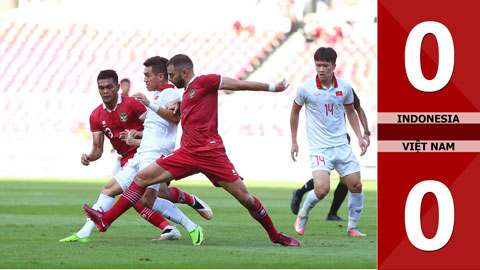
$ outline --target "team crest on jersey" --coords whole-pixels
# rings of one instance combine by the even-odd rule
[[[121,113],[120,114],[120,119],[122,122],[126,122],[128,119],[128,114],[125,112]]]
[[[189,98],[193,98],[195,95],[196,90],[194,89],[192,89],[189,93]]]

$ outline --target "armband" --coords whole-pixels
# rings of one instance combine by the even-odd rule
[[[160,106],[159,104],[156,104],[152,102],[150,102],[150,105],[149,103],[148,108],[155,112],[157,112],[159,110]]]
[[[274,92],[276,88],[275,84],[270,83],[269,86],[269,90],[270,92]]]

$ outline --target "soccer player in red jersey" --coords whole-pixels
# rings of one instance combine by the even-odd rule
[[[103,213],[95,210],[84,204],[84,209],[87,214],[95,223],[100,231],[106,231],[113,221],[131,207],[136,204],[149,185],[182,178],[199,172],[204,174],[216,186],[222,187],[239,201],[249,212],[266,230],[272,242],[287,246],[299,246],[300,244],[297,239],[278,232],[264,207],[258,199],[251,195],[233,165],[227,157],[223,143],[217,129],[218,89],[237,91],[246,90],[280,92],[285,90],[288,86],[284,80],[276,84],[271,84],[238,80],[213,74],[201,76],[195,76],[192,61],[188,56],[180,54],[171,58],[167,65],[169,80],[178,88],[185,88],[180,108],[182,129],[181,147],[172,153],[161,158],[137,174],[133,182],[125,192],[131,195],[127,197],[122,195],[111,210]],[[178,111],[178,102],[169,106],[174,108],[174,112]]]
[[[119,88],[118,77],[117,73],[113,70],[102,70],[97,77],[98,90],[103,102],[92,113],[90,117],[90,126],[93,137],[93,145],[90,154],[82,154],[81,159],[81,163],[86,166],[98,159],[102,156],[104,144],[104,135],[108,138],[113,146],[122,157],[121,162],[122,168],[135,154],[138,146],[129,145],[123,141],[122,134],[127,130],[134,130],[139,131],[143,130],[143,122],[147,114],[147,110],[144,105],[132,97],[121,96],[118,92]],[[169,237],[175,237],[176,229],[158,213],[146,207],[139,201],[134,207],[139,214],[155,226],[163,230],[162,234],[169,234],[164,236],[165,240],[169,240]],[[94,206],[94,208],[104,211],[110,209],[114,202],[114,197],[120,194],[122,190],[118,182],[113,177],[104,185],[98,199]],[[95,226],[93,222],[87,219],[86,223],[80,231],[68,237],[61,239],[60,242],[90,242],[89,237]]]

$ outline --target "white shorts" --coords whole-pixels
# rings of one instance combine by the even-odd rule
[[[156,160],[162,155],[156,152],[149,152],[145,153],[136,153],[134,157],[129,160],[121,169],[118,173],[113,176],[113,177],[121,187],[124,192],[127,189],[133,181],[136,174],[143,169],[147,167],[156,161]],[[159,184],[155,184],[148,187],[156,190],[157,192],[159,189]]]
[[[339,146],[326,148],[321,149],[316,151],[310,155],[311,161],[311,165],[312,171],[322,170],[330,172],[335,168],[341,177],[360,171],[360,167],[358,162],[352,151],[351,145],[345,144]]]

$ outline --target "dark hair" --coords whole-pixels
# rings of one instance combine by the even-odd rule
[[[181,68],[185,68],[191,70],[193,70],[193,63],[191,59],[186,55],[182,54],[177,54],[168,61],[167,66],[167,67],[172,64],[175,69]]]
[[[159,56],[156,56],[149,58],[142,64],[146,67],[152,67],[152,70],[155,75],[157,75],[160,73],[162,73],[166,79],[168,78],[167,67],[167,65],[168,59]]]
[[[118,84],[118,76],[116,72],[117,71],[112,70],[108,69],[110,70],[102,70],[97,77],[97,81],[103,79],[107,79],[111,78],[115,84]]]
[[[122,83],[126,82],[130,83],[130,80],[128,78],[124,78],[119,82]]]
[[[337,55],[334,49],[329,47],[321,47],[315,52],[314,56],[314,60],[317,61],[321,60],[323,61],[330,62],[333,64],[337,63],[336,62]]]

